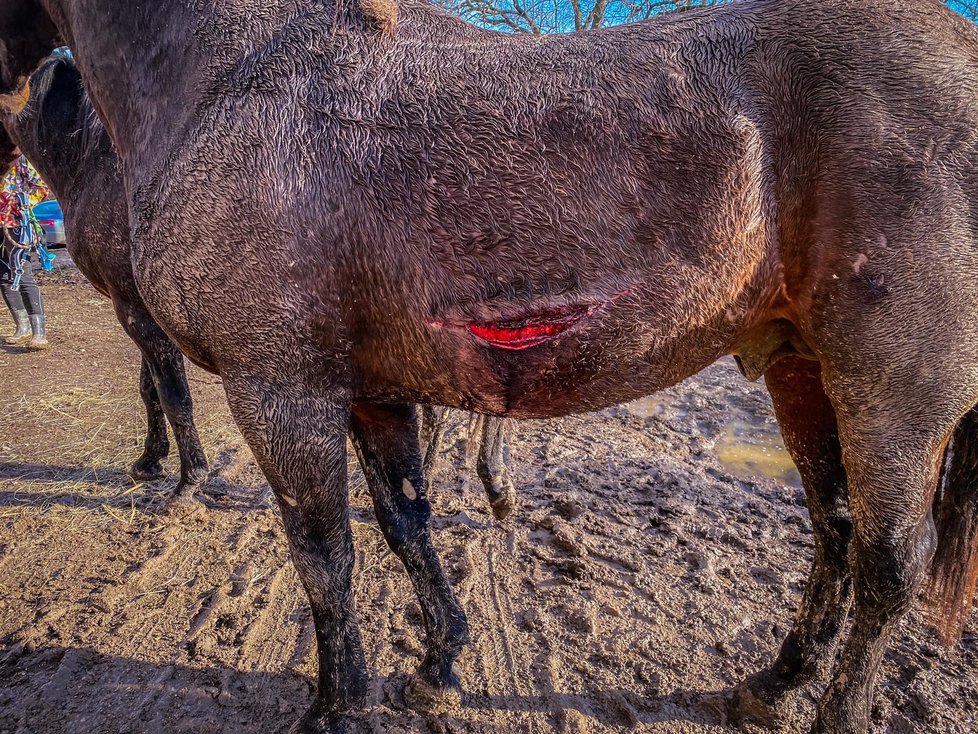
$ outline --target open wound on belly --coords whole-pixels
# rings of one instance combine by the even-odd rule
[[[495,348],[514,350],[523,350],[539,345],[569,330],[589,314],[593,306],[585,305],[572,305],[548,312],[536,313],[503,321],[479,322],[469,323],[464,326],[474,336]]]
[[[494,348],[517,351],[531,348],[557,338],[600,310],[630,292],[630,288],[615,294],[610,298],[535,309],[524,313],[491,320],[470,321],[464,318],[441,321],[428,321],[429,326],[439,329],[444,328],[466,331],[483,343]]]

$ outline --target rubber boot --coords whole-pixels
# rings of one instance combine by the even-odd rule
[[[12,313],[16,326],[16,330],[14,334],[5,338],[4,340],[6,344],[15,345],[19,345],[26,344],[31,338],[31,325],[27,310],[15,310]]]
[[[43,314],[30,314],[30,324],[33,335],[26,347],[31,350],[42,350],[48,348],[48,342],[46,337],[45,322],[45,318]]]

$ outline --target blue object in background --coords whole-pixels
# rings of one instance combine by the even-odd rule
[[[33,212],[44,233],[44,245],[49,246],[64,246],[66,241],[65,236],[63,212],[57,201],[53,199],[49,199],[38,204],[33,208]]]

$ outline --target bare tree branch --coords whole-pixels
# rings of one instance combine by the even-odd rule
[[[663,13],[684,11],[699,7],[716,5],[733,0],[435,0],[451,11],[476,24],[485,27],[518,32],[540,34],[583,30],[644,20]],[[949,6],[978,23],[978,0],[947,0]]]
[[[573,8],[574,16],[574,30],[581,30],[584,26],[583,14],[581,6],[581,0],[569,0]],[[555,7],[555,17],[559,17],[559,13],[556,12],[556,3],[554,3]]]
[[[449,10],[474,23],[481,26],[535,34],[592,29],[643,19],[662,13],[721,3],[729,0],[436,0]]]

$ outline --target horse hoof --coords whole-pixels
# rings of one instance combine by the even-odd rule
[[[161,479],[165,476],[165,471],[162,465],[159,461],[151,461],[137,460],[133,465],[129,472],[130,477],[135,481],[153,481]]]
[[[290,734],[345,734],[347,730],[343,717],[337,714],[322,714],[315,705],[298,721],[288,730]]]
[[[173,514],[181,518],[185,518],[204,514],[206,510],[205,506],[195,495],[196,486],[186,485],[178,485],[177,489],[173,496],[167,501],[167,509]]]
[[[490,483],[486,483],[486,492],[489,503],[496,520],[501,521],[510,516],[516,508],[517,504],[516,490],[510,479],[503,473],[492,478]]]
[[[462,700],[461,689],[457,684],[446,687],[436,687],[424,680],[419,674],[415,673],[409,679],[404,690],[404,700],[406,705],[413,710],[439,716],[456,713],[461,707]]]
[[[763,700],[750,688],[749,681],[744,681],[734,691],[730,705],[729,718],[734,725],[751,724],[767,729],[776,730],[784,728],[788,721],[785,704],[771,704]]]
[[[507,494],[490,503],[493,514],[497,521],[503,521],[513,513],[517,505],[515,491],[511,494]]]

